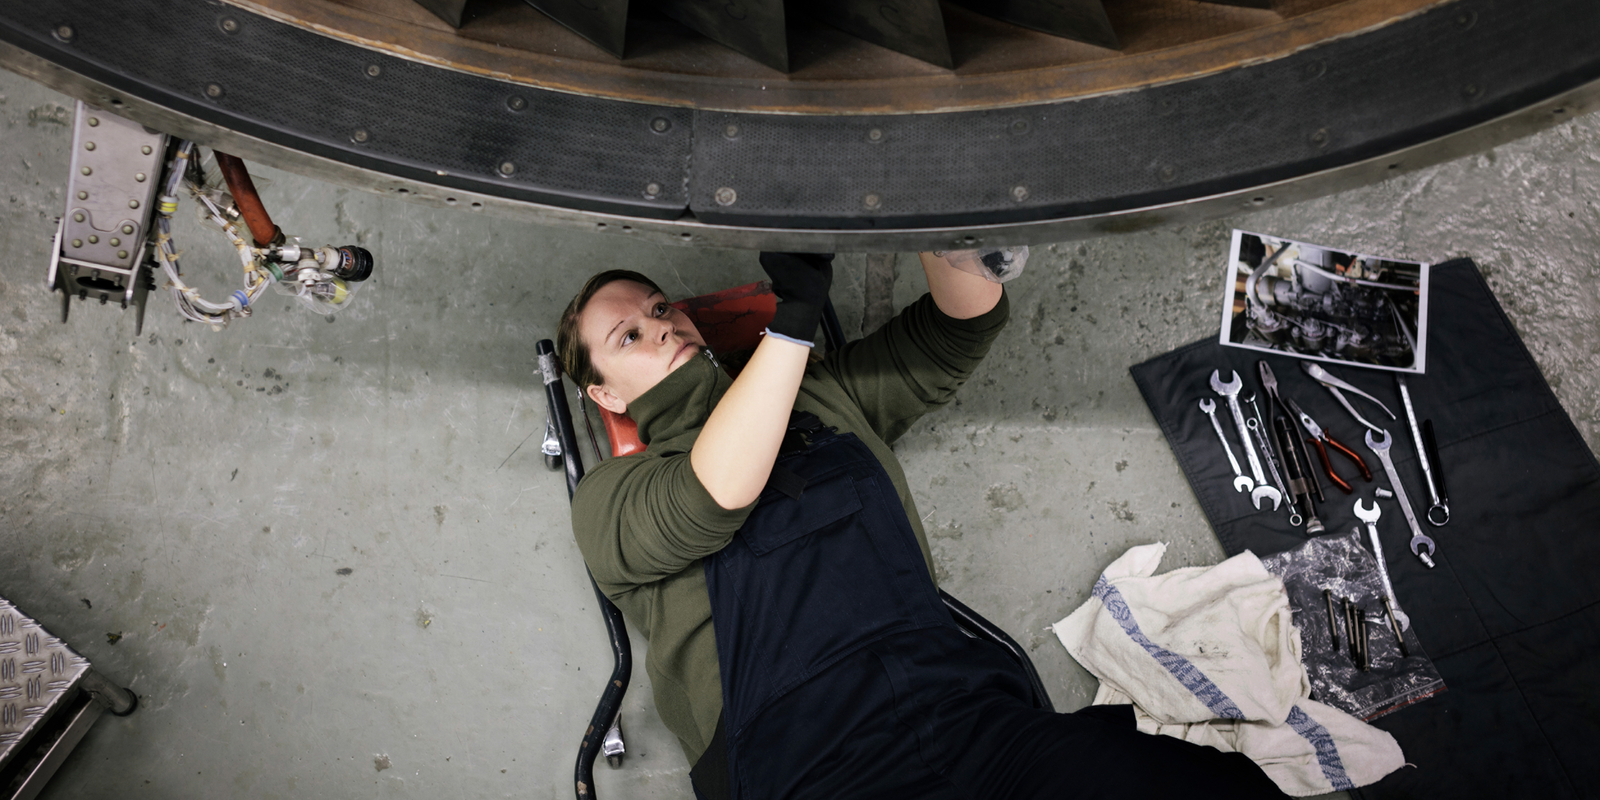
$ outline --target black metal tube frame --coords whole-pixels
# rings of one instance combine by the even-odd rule
[[[632,664],[631,646],[621,612],[601,591],[591,573],[590,582],[596,597],[613,651],[614,667],[582,739],[575,768],[575,789],[577,800],[593,800],[596,796],[593,778],[593,767],[608,729],[616,718],[631,678]],[[562,449],[570,502],[584,473],[581,456],[553,342],[547,339],[536,342],[536,352],[545,389],[550,419],[553,420]]]

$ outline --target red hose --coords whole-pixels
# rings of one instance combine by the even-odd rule
[[[260,199],[256,189],[242,160],[234,156],[214,150],[217,163],[237,207],[251,231],[256,245],[262,247],[281,242],[284,237],[279,228],[275,225]]]

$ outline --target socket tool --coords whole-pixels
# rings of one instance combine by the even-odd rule
[[[1396,419],[1395,415],[1378,399],[1354,386],[1336,377],[1323,368],[1311,362],[1301,362],[1302,368],[1308,375],[1322,384],[1355,419],[1368,428],[1375,431],[1384,430],[1361,416],[1340,390],[1356,394],[1374,403],[1392,419]]]
[[[1376,503],[1367,506],[1364,500],[1358,499],[1354,507],[1355,516],[1365,524],[1378,565],[1381,582],[1385,592],[1385,604],[1402,630],[1410,628],[1409,618],[1402,612],[1398,611],[1399,606],[1387,568],[1386,560],[1376,524],[1381,515],[1381,509]]]
[[[1441,519],[1435,519],[1434,509],[1430,507],[1427,517],[1431,525],[1442,526],[1449,521],[1448,492],[1432,421],[1424,420],[1422,424],[1422,430],[1425,449],[1424,456],[1431,466],[1432,473],[1437,485],[1439,501],[1444,513]]]
[[[1251,468],[1251,472],[1256,485],[1250,496],[1255,508],[1261,509],[1263,498],[1271,500],[1274,512],[1281,505],[1282,494],[1274,487],[1266,483],[1266,478],[1254,448],[1250,442],[1250,437],[1238,399],[1238,394],[1243,385],[1242,380],[1236,371],[1231,371],[1231,379],[1226,384],[1220,379],[1220,370],[1214,370],[1210,380],[1212,389],[1227,398],[1232,415]]]
[[[1242,492],[1250,491],[1254,485],[1251,478],[1244,475],[1240,466],[1232,451],[1228,441],[1220,424],[1216,417],[1216,403],[1208,397],[1199,402],[1200,409],[1209,416],[1213,427],[1226,452],[1230,464],[1236,476],[1234,480],[1234,486],[1237,491]]]
[[[1365,437],[1366,443],[1378,456],[1382,463],[1402,511],[1413,534],[1409,544],[1413,553],[1430,569],[1435,566],[1433,556],[1437,551],[1436,545],[1432,539],[1423,533],[1414,514],[1412,507],[1389,454],[1392,438],[1387,431],[1379,431],[1384,435],[1381,441],[1374,438],[1373,432],[1369,430]]]
[[[1297,414],[1300,422],[1309,435],[1308,442],[1317,449],[1326,472],[1333,483],[1348,495],[1353,493],[1353,486],[1334,471],[1326,447],[1331,446],[1354,462],[1364,481],[1372,481],[1372,473],[1365,463],[1355,451],[1329,436],[1300,406],[1291,399],[1287,402]]]

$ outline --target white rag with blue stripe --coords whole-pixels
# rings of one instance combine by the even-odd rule
[[[1287,794],[1306,797],[1372,784],[1405,763],[1394,737],[1348,714],[1310,699],[1310,684],[1300,658],[1301,644],[1283,584],[1248,551],[1211,567],[1182,568],[1154,576],[1167,545],[1160,543],[1135,547],[1107,567],[1095,585],[1091,599],[1052,628],[1071,655],[1101,682],[1094,704],[1134,704],[1139,730],[1247,754]]]

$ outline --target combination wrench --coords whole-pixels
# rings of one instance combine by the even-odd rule
[[[1413,534],[1409,544],[1411,551],[1430,569],[1436,566],[1432,557],[1438,550],[1433,540],[1422,532],[1402,483],[1394,466],[1389,452],[1392,441],[1390,434],[1385,430],[1381,442],[1375,439],[1372,430],[1368,430],[1365,437],[1366,444],[1381,460],[1402,511]]]
[[[1255,508],[1260,509],[1262,497],[1272,501],[1272,510],[1276,511],[1282,503],[1282,494],[1274,487],[1266,483],[1266,478],[1259,460],[1250,441],[1250,436],[1237,396],[1243,385],[1242,380],[1236,371],[1232,371],[1231,381],[1227,383],[1222,382],[1219,370],[1214,370],[1210,380],[1213,390],[1227,398],[1232,416],[1236,425],[1250,465],[1256,488],[1251,492],[1251,498]]]
[[[1354,508],[1354,513],[1365,525],[1378,563],[1381,580],[1388,599],[1387,607],[1402,630],[1410,629],[1409,618],[1400,608],[1392,586],[1376,523],[1381,515],[1381,510],[1375,502],[1368,507],[1363,499],[1357,499]]]
[[[1256,395],[1253,393],[1245,399],[1252,407],[1253,416],[1246,419],[1246,423],[1255,437],[1256,442],[1274,485],[1282,495],[1288,507],[1291,525],[1297,527],[1301,525],[1303,520],[1296,503],[1293,494],[1289,492],[1279,470],[1274,449],[1267,439],[1265,423],[1258,405]]]
[[[1209,416],[1215,431],[1224,448],[1231,466],[1235,474],[1234,485],[1236,491],[1243,492],[1250,491],[1254,485],[1251,478],[1244,475],[1240,466],[1232,451],[1224,432],[1216,416],[1216,405],[1213,400],[1206,398],[1199,402],[1200,409]]]
[[[1430,451],[1435,448],[1427,447],[1413,407],[1407,383],[1403,376],[1396,373],[1395,377],[1411,430],[1418,457],[1426,482],[1431,504],[1425,516],[1431,525],[1439,527],[1448,523],[1450,516],[1448,501],[1442,497],[1432,469]]]

